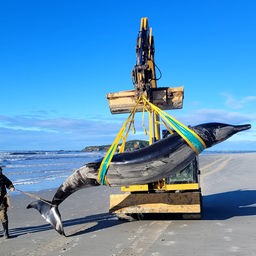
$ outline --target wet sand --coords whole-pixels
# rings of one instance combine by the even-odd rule
[[[6,256],[10,255],[17,256],[50,255],[54,256],[77,255],[132,256],[141,255],[154,256],[171,255],[209,255],[256,255],[255,243],[256,239],[255,225],[256,219],[256,153],[248,153],[244,154],[222,154],[200,155],[201,182],[203,198],[203,220],[149,220],[128,222],[118,220],[115,216],[108,213],[109,201],[109,193],[120,193],[120,188],[96,187],[87,189],[76,192],[63,202],[60,206],[65,231],[68,237],[61,236],[48,225],[35,209],[25,209],[32,200],[28,196],[16,195],[11,197],[11,208],[8,213],[11,239],[6,240],[0,237],[0,255]],[[36,194],[46,199],[50,200],[54,194],[55,190],[37,192]]]

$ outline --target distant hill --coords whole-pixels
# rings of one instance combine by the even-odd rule
[[[148,146],[149,144],[149,142],[144,140],[129,140],[131,141],[127,141],[125,145],[125,151],[131,151]],[[110,145],[102,145],[100,146],[89,146],[85,147],[82,151],[88,152],[99,151],[107,151],[109,149]]]

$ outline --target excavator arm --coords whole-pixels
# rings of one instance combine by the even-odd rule
[[[157,87],[156,84],[155,66],[154,59],[154,39],[152,33],[152,28],[148,27],[148,18],[141,18],[140,30],[137,37],[136,54],[136,63],[132,71],[132,79],[136,95],[138,98],[141,94],[146,93],[149,100],[151,96],[151,89]]]

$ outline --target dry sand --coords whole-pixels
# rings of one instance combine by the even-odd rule
[[[0,237],[0,256],[13,255],[17,256],[50,255],[54,256],[79,255],[129,256],[144,255],[158,256],[163,255],[226,255],[256,255],[256,249],[255,245],[256,237],[255,225],[256,219],[256,154],[230,154],[200,155],[201,180],[203,197],[203,220],[154,220],[127,222],[118,220],[115,216],[108,213],[109,201],[109,194],[119,192],[119,188],[97,187],[79,191],[72,195],[61,204],[60,209],[67,237],[61,236],[48,225],[35,209],[26,209],[26,205],[31,202],[31,198],[23,195],[16,195],[11,198],[11,208],[8,213],[11,239],[6,240]],[[40,191],[35,194],[50,200],[55,192],[56,191]]]

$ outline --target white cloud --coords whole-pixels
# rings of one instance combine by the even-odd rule
[[[222,93],[220,94],[226,98],[225,102],[226,106],[227,106],[233,109],[242,109],[252,102],[256,102],[256,96],[252,95],[248,96],[238,99],[235,98],[232,94],[226,93]]]
[[[177,118],[181,121],[188,125],[196,125],[201,123],[210,122],[220,122],[224,123],[237,124],[251,122],[256,119],[256,114],[244,114],[239,112],[233,111],[229,111],[221,109],[200,109],[189,112],[185,113],[187,114],[182,114],[177,112]]]
[[[81,149],[86,146],[93,145],[111,144],[126,118],[126,116],[122,116],[90,117],[90,119],[62,118],[50,118],[34,115],[36,116],[18,116],[14,117],[0,116],[0,135],[1,149],[9,149],[13,148],[18,149]],[[255,142],[256,138],[256,114],[252,115],[247,115],[237,112],[230,112],[218,109],[201,109],[182,114],[184,112],[175,112],[175,117],[186,125],[195,125],[207,122],[220,122],[234,124],[252,123],[252,129],[241,134],[241,135],[234,137],[234,141],[242,141],[246,140]],[[141,116],[137,115],[135,121],[136,134],[134,136],[131,131],[128,139],[136,138],[141,139],[149,139],[145,136],[141,122]],[[144,124],[147,126],[147,119]]]
[[[32,116],[18,116],[12,117],[4,116],[0,116],[0,137],[1,149],[12,149],[10,148],[21,149],[81,149],[87,145],[98,145],[106,143],[111,143],[121,126],[120,119],[116,118],[110,119],[105,119],[101,117],[89,119],[61,118],[50,118],[34,115]]]

